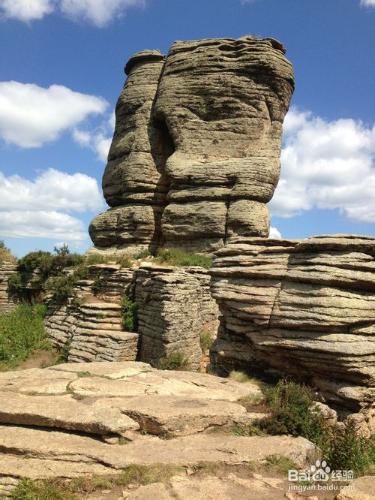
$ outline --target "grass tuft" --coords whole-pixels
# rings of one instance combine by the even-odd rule
[[[188,368],[188,361],[181,352],[175,352],[173,353],[172,353],[168,356],[160,360],[159,363],[158,368],[162,370],[183,370]]]
[[[157,253],[155,261],[164,264],[168,264],[174,266],[188,267],[189,266],[199,266],[208,269],[212,267],[212,258],[209,256],[189,253],[179,249],[170,248],[172,249],[160,249]]]
[[[41,305],[30,306],[22,304],[18,306],[15,310],[0,315],[0,369],[4,370],[15,368],[29,356],[34,350],[49,350],[51,347],[44,329],[43,319],[45,315],[46,310],[45,306]]]

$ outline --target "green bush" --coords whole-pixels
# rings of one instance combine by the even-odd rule
[[[18,483],[17,487],[12,493],[12,498],[16,500],[74,500],[78,497],[73,493],[61,482],[55,482],[51,480],[41,481],[32,481],[28,479],[24,479]]]
[[[337,433],[334,437],[328,440],[325,456],[331,468],[338,470],[353,470],[360,474],[366,473],[375,463],[375,437],[368,439],[358,435],[354,425],[349,423],[342,432]]]
[[[212,259],[210,256],[194,254],[189,253],[179,249],[161,249],[157,252],[156,261],[164,264],[169,264],[175,266],[187,267],[188,266],[199,266],[208,269],[212,266]]]
[[[24,285],[21,274],[19,272],[15,272],[9,277],[8,282],[8,290],[11,296],[12,295],[18,295],[24,286]]]
[[[266,388],[265,391],[266,401],[270,407],[271,411],[271,416],[259,422],[260,428],[270,434],[289,434],[295,436],[302,436],[320,445],[325,438],[326,434],[324,419],[320,412],[311,412],[310,408],[314,401],[312,391],[308,387],[285,380],[281,380],[275,386]]]
[[[160,360],[159,363],[158,368],[162,370],[182,370],[188,368],[188,361],[181,352],[175,352],[173,353],[172,353],[168,356]]]
[[[203,353],[207,352],[211,347],[214,341],[214,340],[210,332],[204,331],[202,331],[200,335],[200,343],[201,349]]]
[[[11,262],[15,262],[16,260],[14,256],[12,255],[10,251],[6,246],[4,242],[0,240],[0,265],[4,262],[6,261]]]
[[[122,298],[122,322],[124,330],[130,332],[136,332],[138,328],[138,308],[137,304],[133,301],[126,295]]]
[[[0,315],[0,369],[10,369],[15,367],[29,356],[34,350],[45,349],[49,349],[50,347],[44,328],[43,320],[46,310],[45,306],[41,305],[32,306],[28,305],[19,305],[14,311]]]

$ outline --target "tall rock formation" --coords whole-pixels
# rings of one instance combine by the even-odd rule
[[[125,70],[128,77],[116,108],[116,128],[103,180],[103,191],[110,209],[93,220],[90,227],[91,238],[98,249],[123,249],[132,254],[146,248],[154,250],[162,245],[209,253],[240,236],[267,236],[269,229],[267,202],[271,199],[279,178],[279,165],[282,125],[294,88],[293,70],[280,43],[272,39],[247,36],[239,39],[212,39],[174,43],[165,59],[158,51],[146,51],[135,54],[127,64]]]
[[[284,374],[292,375],[318,388],[328,401],[352,413],[359,412],[359,417],[371,432],[375,431],[375,238],[348,236],[321,236],[299,242],[255,239],[244,240],[219,251],[212,270],[213,279],[212,288],[213,296],[217,299],[222,317],[218,340],[213,350],[213,356],[216,364],[229,370],[239,366],[248,369],[271,367]]]

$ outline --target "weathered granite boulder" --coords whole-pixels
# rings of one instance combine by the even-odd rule
[[[375,238],[348,236],[321,236],[299,242],[258,239],[240,241],[219,251],[212,270],[213,280],[212,289],[213,295],[217,300],[222,314],[218,340],[213,350],[215,364],[228,368],[239,365],[248,369],[271,367],[282,373],[296,376],[317,387],[328,401],[352,413],[360,412],[357,419],[362,426],[367,426],[371,433],[375,431],[375,246]]]
[[[209,252],[219,248],[238,236],[267,236],[269,229],[268,211],[265,204],[271,199],[279,178],[279,161],[282,125],[294,87],[292,66],[284,56],[285,50],[275,39],[246,36],[239,39],[211,39],[174,43],[166,58],[156,51],[144,51],[133,56],[126,66],[127,80],[116,109],[116,128],[103,180],[103,191],[111,209],[95,218],[90,227],[90,236],[98,249],[121,248],[129,252],[136,252],[146,247],[153,250],[159,246],[178,247],[196,251]]]

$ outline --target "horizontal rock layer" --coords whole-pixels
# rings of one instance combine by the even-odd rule
[[[9,292],[8,281],[12,274],[14,274],[17,270],[17,265],[14,263],[8,262],[0,263],[0,312],[8,312],[15,308],[15,302],[11,296]]]
[[[238,437],[219,431],[237,423],[251,423],[252,417],[238,401],[242,398],[259,398],[260,390],[254,383],[243,384],[205,374],[156,370],[144,363],[101,363],[59,364],[45,370],[35,369],[0,374],[0,447],[1,453],[0,494],[8,494],[21,478],[40,479],[71,478],[82,476],[115,474],[132,465],[153,465],[196,466],[205,462],[236,465],[261,462],[271,455],[285,455],[300,465],[307,463],[315,447],[305,439],[284,436],[268,437]],[[214,427],[216,433],[206,433]]]
[[[95,218],[90,227],[90,235],[97,248],[122,248],[134,253],[147,247],[153,250],[159,246],[178,247],[196,251],[209,252],[221,247],[237,236],[267,236],[269,228],[267,202],[271,199],[279,178],[279,163],[282,125],[294,88],[293,70],[280,43],[272,39],[246,36],[239,39],[210,39],[174,43],[165,59],[158,51],[145,51],[134,55],[126,66],[127,80],[116,107],[116,128],[103,179],[103,192],[111,209]]]
[[[156,365],[165,358],[169,358],[173,353],[181,354],[191,369],[199,369],[202,355],[200,344],[200,337],[202,333],[208,334],[214,339],[217,333],[218,323],[218,308],[210,293],[210,277],[206,270],[198,267],[186,268],[174,268],[163,266],[143,266],[136,272],[135,291],[135,301],[138,306],[138,332],[140,336],[140,355],[139,359]]]
[[[240,241],[219,251],[212,270],[212,292],[219,304],[222,317],[217,343],[212,351],[216,364],[228,368],[240,365],[248,369],[269,366],[285,374],[294,375],[319,388],[327,400],[351,412],[361,412],[363,423],[375,431],[374,409],[375,383],[375,239],[350,236],[326,237],[322,236],[298,242],[257,239]]]

